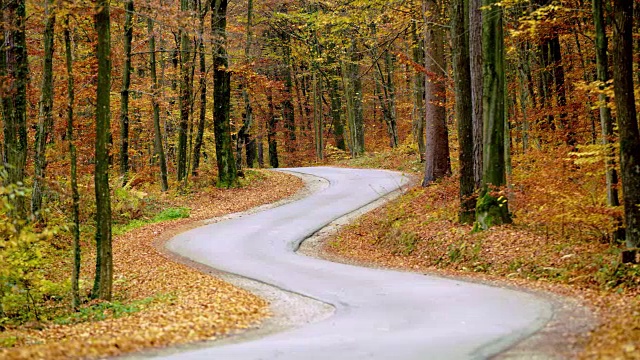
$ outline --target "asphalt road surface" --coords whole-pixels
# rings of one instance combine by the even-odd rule
[[[483,359],[499,353],[540,329],[553,316],[551,303],[527,293],[484,285],[405,272],[366,268],[340,264],[296,254],[296,250],[302,241],[330,222],[371,202],[407,183],[408,179],[399,173],[379,170],[363,170],[323,167],[289,169],[285,171],[308,174],[324,178],[330,182],[328,187],[300,200],[262,212],[197,228],[177,236],[166,245],[169,250],[214,268],[253,279],[330,304],[335,307],[334,315],[321,321],[247,342],[204,348],[163,356],[174,359],[231,359],[235,360],[280,359],[302,360],[375,359]]]

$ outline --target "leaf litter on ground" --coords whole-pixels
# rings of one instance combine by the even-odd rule
[[[297,177],[278,172],[259,171],[244,187],[227,190],[206,187],[185,196],[173,196],[168,200],[173,207],[190,209],[190,217],[148,224],[114,237],[113,245],[114,267],[114,301],[109,303],[97,301],[82,305],[84,309],[93,309],[92,317],[76,323],[72,317],[64,321],[42,323],[35,326],[27,325],[4,331],[1,337],[4,348],[0,348],[0,359],[70,359],[107,357],[154,347],[161,347],[208,339],[213,339],[256,326],[270,314],[267,301],[214,277],[173,261],[154,246],[158,239],[196,225],[207,219],[245,210],[293,195],[302,187],[302,181]],[[91,280],[91,261],[85,257],[83,267],[85,284]]]

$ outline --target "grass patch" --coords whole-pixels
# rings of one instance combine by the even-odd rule
[[[129,222],[125,224],[119,225],[114,225],[113,230],[113,235],[120,235],[135,229],[139,228],[148,224],[183,218],[188,218],[190,215],[190,209],[185,207],[174,207],[165,209],[150,219],[136,219]]]
[[[65,325],[74,324],[91,321],[101,321],[110,318],[118,318],[141,311],[150,304],[158,302],[168,301],[172,297],[169,295],[158,295],[125,303],[118,301],[93,303],[87,306],[81,308],[76,312],[71,313],[55,318],[53,322],[59,325]]]

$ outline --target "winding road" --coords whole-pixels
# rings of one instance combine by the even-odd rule
[[[472,359],[492,357],[540,329],[553,316],[550,302],[527,293],[472,283],[411,273],[351,266],[299,255],[296,251],[302,241],[337,218],[356,210],[405,185],[409,180],[399,173],[380,170],[360,170],[325,167],[288,169],[284,171],[316,176],[328,180],[329,186],[300,200],[261,212],[200,227],[176,236],[167,245],[168,249],[192,260],[217,269],[253,279],[335,306],[335,314],[323,320],[251,341],[199,349],[161,356],[168,359],[231,359],[235,360],[280,359],[302,360],[323,359]]]

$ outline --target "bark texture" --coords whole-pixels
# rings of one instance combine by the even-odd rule
[[[633,58],[632,54],[633,44],[632,32],[633,26],[633,5],[631,1],[623,0],[613,0],[613,62],[614,74],[613,78],[619,135],[620,147],[620,165],[622,178],[623,202],[625,211],[626,241],[626,247],[634,249],[640,247],[640,135],[635,105],[633,77]]]
[[[97,249],[96,258],[96,274],[92,293],[92,297],[105,300],[110,300],[112,296],[112,283],[113,275],[112,252],[111,205],[109,183],[109,156],[108,149],[110,129],[110,87],[111,83],[110,40],[110,12],[108,0],[98,0],[96,4],[95,25],[98,36],[96,52],[98,67],[98,73],[96,103],[96,130],[95,153],[95,171],[96,221],[96,232],[95,236]]]
[[[46,147],[53,128],[53,67],[54,39],[55,15],[52,0],[47,0],[45,3],[45,27],[43,35],[43,44],[44,52],[41,91],[41,96],[39,106],[39,112],[35,144],[34,169],[33,189],[31,203],[31,212],[37,219],[41,219],[40,211],[42,207],[44,180],[47,162],[46,157]]]
[[[428,73],[426,81],[426,102],[425,106],[426,122],[426,138],[425,171],[422,186],[427,186],[432,182],[451,174],[447,123],[446,125],[445,94],[445,85],[444,81],[446,65],[444,55],[444,30],[438,23],[440,15],[440,4],[435,0],[427,0],[423,1],[424,12],[427,16],[426,22],[433,25],[426,27],[425,34],[426,59],[425,66]]]
[[[469,56],[468,27],[468,0],[456,0],[452,1],[451,28],[455,100],[455,111],[457,123],[459,150],[460,182],[459,196],[461,207],[458,220],[462,223],[472,223],[475,219],[475,201],[473,197],[475,185],[474,174],[474,157],[472,104],[468,101],[471,97],[471,80]]]
[[[236,187],[237,182],[236,164],[232,144],[229,114],[230,106],[230,95],[231,91],[230,84],[231,73],[228,70],[228,61],[226,49],[226,32],[227,0],[216,0],[212,2],[212,32],[214,37],[213,52],[214,86],[214,128],[216,155],[218,173],[217,186],[224,188]]]

